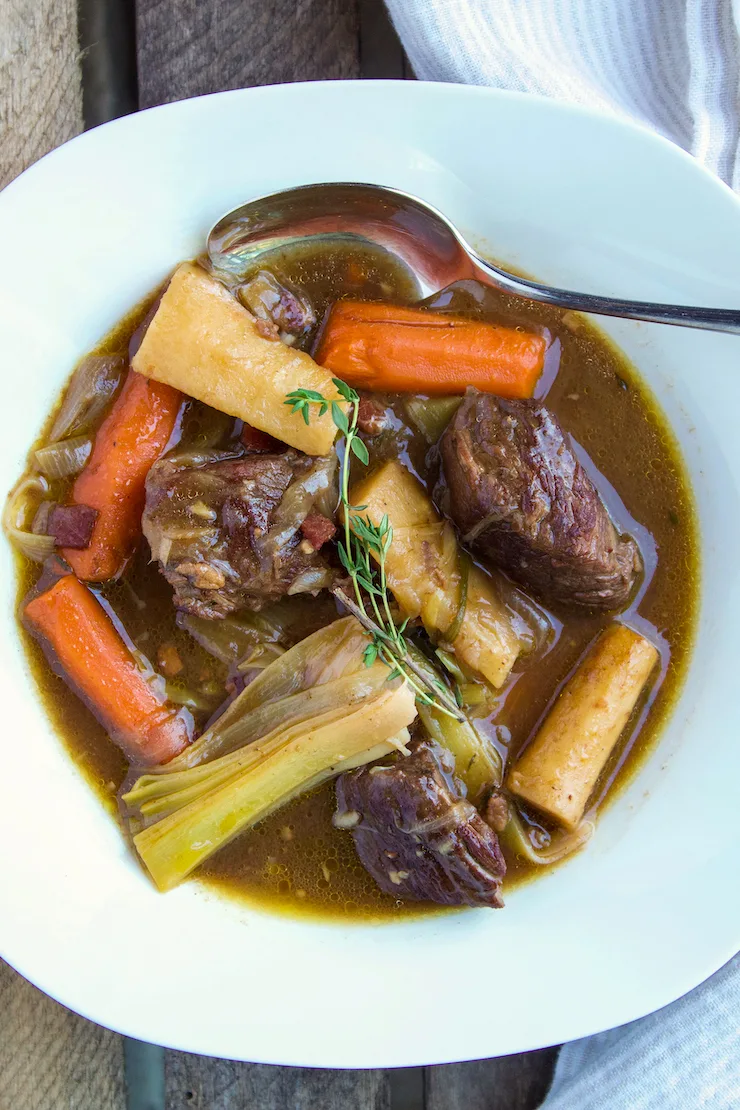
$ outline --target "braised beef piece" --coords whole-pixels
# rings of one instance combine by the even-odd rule
[[[432,739],[417,739],[409,745],[411,755],[397,757],[340,776],[336,785],[337,810],[333,819],[336,826],[351,830],[358,856],[380,888],[396,897],[455,905],[502,907],[501,886],[506,867],[495,833],[466,798],[464,784],[454,776],[454,757]]]
[[[174,589],[176,607],[206,618],[219,619],[238,609],[257,610],[287,594],[314,593],[334,583],[335,572],[299,530],[317,499],[335,500],[336,457],[313,459],[292,450],[279,454],[221,458],[198,466],[165,457],[153,466],[147,479],[143,531],[163,573]]]
[[[470,390],[439,442],[443,473],[436,493],[442,509],[458,527],[464,540],[519,583],[546,600],[600,611],[624,607],[641,568],[640,552],[632,538],[620,538],[597,491],[578,460],[569,439],[552,413],[538,401],[510,400]]]

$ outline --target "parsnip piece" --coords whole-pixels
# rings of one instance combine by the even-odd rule
[[[441,641],[455,624],[460,606],[464,571],[461,552],[451,525],[439,516],[422,485],[399,461],[391,460],[351,489],[350,504],[368,506],[362,512],[377,526],[386,514],[393,528],[393,540],[386,557],[386,569],[389,588],[406,616],[421,619],[426,629]],[[468,666],[481,674],[497,689],[504,683],[523,646],[508,611],[498,596],[492,579],[477,567],[471,565],[467,573],[467,599],[459,629],[452,644],[455,654]]]
[[[329,453],[337,433],[330,412],[319,418],[318,409],[313,409],[309,426],[284,403],[288,392],[303,388],[319,391],[331,400],[338,397],[330,372],[318,366],[309,355],[277,341],[266,339],[258,332],[255,318],[217,281],[196,264],[184,262],[174,273],[132,363],[133,370],[145,376],[166,383],[313,456]]]
[[[596,782],[623,730],[658,659],[658,650],[640,634],[619,623],[613,623],[601,634],[566,685],[551,709],[535,738],[508,773],[506,784],[510,791],[572,831],[578,826]]]

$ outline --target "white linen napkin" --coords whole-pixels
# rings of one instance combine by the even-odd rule
[[[418,79],[478,84],[538,93],[634,118],[685,148],[734,188],[740,190],[740,0],[385,0]]]
[[[560,1052],[551,1089],[540,1110],[737,1110],[740,1106],[740,954],[713,976],[676,1002],[644,1018],[613,1030],[564,1045]]]
[[[385,0],[417,78],[493,86],[548,95],[638,120],[685,148],[734,188],[740,191],[740,0]],[[675,1003],[637,1022],[566,1045],[560,1053],[553,1084],[541,1110],[740,1110],[740,959],[739,955],[711,979]]]

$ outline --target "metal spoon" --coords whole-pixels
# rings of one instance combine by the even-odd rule
[[[213,228],[208,237],[208,253],[215,269],[232,274],[247,274],[269,263],[268,255],[276,256],[299,243],[346,240],[378,246],[394,254],[414,276],[421,296],[427,296],[457,281],[474,279],[505,292],[566,309],[667,324],[740,334],[740,310],[693,307],[617,299],[556,288],[512,275],[482,258],[443,214],[415,196],[394,189],[363,183],[331,183],[302,186],[255,199],[225,215]]]

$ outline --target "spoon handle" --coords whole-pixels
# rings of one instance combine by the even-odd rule
[[[509,274],[472,252],[479,279],[505,292],[526,297],[535,301],[577,311],[736,334],[740,334],[740,310],[696,307],[627,300],[575,292],[548,286]]]

